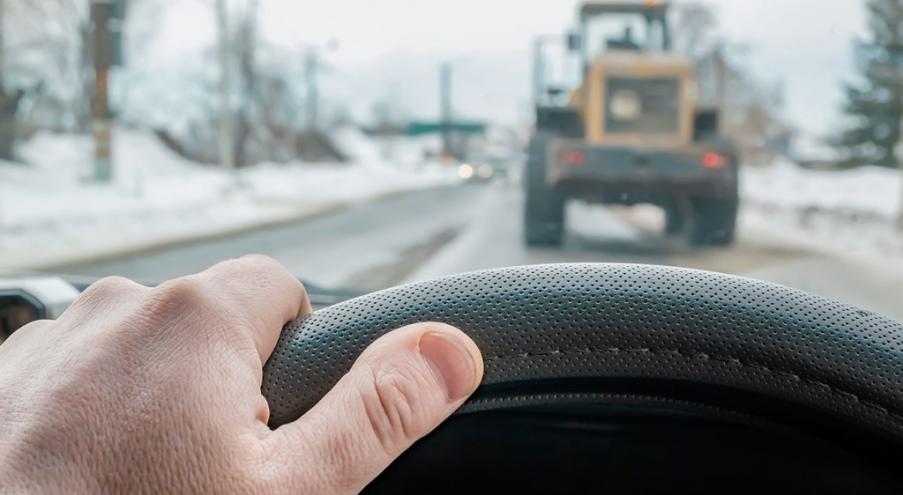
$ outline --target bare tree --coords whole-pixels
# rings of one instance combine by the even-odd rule
[[[285,161],[298,157],[297,144],[302,127],[300,101],[304,85],[295,83],[300,80],[298,65],[286,62],[296,60],[296,52],[268,43],[260,34],[257,17],[263,4],[260,0],[202,0],[210,9],[216,23],[217,38],[209,54],[212,63],[219,69],[212,72],[205,67],[183,72],[184,86],[198,89],[190,114],[178,128],[161,128],[171,146],[189,158],[206,162],[217,162],[227,168],[242,167],[262,160]]]
[[[0,159],[10,160],[14,158],[13,148],[16,128],[16,117],[21,99],[24,95],[24,91],[20,89],[10,90],[6,84],[5,31],[6,0],[0,0]]]
[[[300,130],[297,87],[292,84],[292,65],[287,63],[295,54],[267,43],[260,35],[258,21],[261,4],[260,0],[246,0],[231,2],[216,0],[219,35],[217,53],[219,58],[220,154],[226,153],[225,146],[227,142],[236,168],[262,160],[284,161],[296,157],[295,141]]]
[[[236,167],[235,152],[233,141],[234,134],[233,127],[233,112],[231,103],[233,74],[231,60],[231,38],[228,6],[226,0],[216,0],[216,12],[218,39],[217,49],[219,66],[219,84],[218,88],[219,104],[218,129],[218,143],[220,164],[227,169],[232,169]]]
[[[237,166],[244,166],[249,164],[249,155],[257,116],[258,104],[258,67],[257,63],[258,39],[258,24],[259,0],[247,0],[245,7],[241,12],[236,28],[235,43],[235,49],[238,60],[238,73],[240,80],[239,95],[236,120],[238,125],[235,134],[235,157]]]
[[[259,0],[245,0],[238,8],[230,9],[226,0],[216,0],[219,37],[218,42],[218,52],[220,64],[220,151],[225,167],[240,167],[248,165],[255,157],[254,141],[259,141],[258,133],[261,101],[258,55],[259,41],[258,24]]]
[[[718,107],[719,111],[720,132],[734,139],[739,145],[747,163],[770,162],[793,131],[783,119],[780,111],[783,104],[783,91],[780,85],[768,87],[746,70],[747,49],[719,35],[717,31],[717,16],[709,3],[696,1],[676,4],[675,41],[676,48],[687,55],[693,63],[699,86],[700,103],[705,106]]]
[[[4,0],[7,17],[5,69],[8,81],[29,90],[27,96],[29,111],[35,125],[63,131],[87,132],[91,125],[91,98],[94,91],[92,28],[89,12],[90,0]],[[166,0],[127,0],[129,14],[122,25],[123,39],[136,43],[148,42],[153,36]]]
[[[711,50],[713,44],[718,43],[714,32],[717,25],[717,20],[714,12],[708,3],[691,1],[677,4],[675,10],[675,33],[674,42],[676,48],[694,59],[698,58],[704,51]]]
[[[53,113],[55,126],[68,130],[86,131],[90,125],[90,98],[93,80],[90,41],[90,21],[88,17],[88,2],[76,0],[5,0],[7,19],[8,30],[6,39],[8,54],[16,54],[5,61],[8,73],[13,74],[17,84],[40,89],[34,92],[32,106],[46,106],[64,114]]]

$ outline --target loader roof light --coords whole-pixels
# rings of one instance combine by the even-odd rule
[[[728,163],[728,158],[720,153],[712,151],[708,151],[702,156],[701,163],[705,168],[715,170],[722,169],[726,167]]]

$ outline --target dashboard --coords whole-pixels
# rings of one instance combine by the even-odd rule
[[[96,279],[73,277],[39,276],[5,277],[0,276],[0,343],[14,332],[31,321],[56,318]],[[330,289],[302,280],[314,309],[319,309],[362,295],[363,292],[345,289]]]
[[[75,286],[60,278],[54,277],[23,277],[19,278],[0,278],[0,343],[14,332],[31,321],[56,318],[77,298],[80,292]]]

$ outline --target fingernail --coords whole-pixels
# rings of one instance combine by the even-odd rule
[[[439,382],[445,387],[446,397],[449,402],[455,402],[471,394],[475,388],[475,365],[473,357],[464,345],[452,336],[433,332],[428,332],[421,337],[419,344],[420,353],[426,359]]]

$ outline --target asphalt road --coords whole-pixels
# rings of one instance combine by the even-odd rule
[[[87,264],[59,267],[59,272],[91,276],[120,275],[143,281],[157,281],[195,272],[223,259],[254,252],[273,256],[303,278],[326,287],[345,287],[372,290],[404,282],[483,268],[538,263],[575,262],[629,262],[673,265],[747,275],[770,280],[840,299],[903,320],[903,307],[898,294],[903,294],[903,272],[895,272],[887,267],[820,254],[782,241],[770,231],[749,227],[741,220],[738,243],[728,249],[693,249],[680,239],[661,236],[661,214],[653,208],[614,209],[576,204],[568,205],[568,237],[560,249],[527,249],[521,241],[521,193],[516,186],[500,184],[453,187],[407,194],[357,206],[299,223],[206,242]]]

